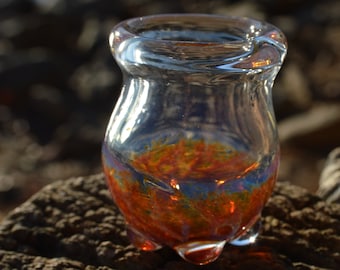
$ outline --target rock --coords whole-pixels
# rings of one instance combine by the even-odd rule
[[[304,6],[308,4],[308,0],[296,0],[298,1],[290,0],[285,1],[283,0],[273,0],[275,1],[267,0],[259,0],[258,3],[269,11],[270,10],[269,14],[270,13],[284,13],[289,11],[292,9],[298,9],[302,6]]]
[[[123,218],[111,200],[103,175],[99,174],[87,177],[79,177],[53,183],[43,189],[26,202],[10,213],[0,225],[0,269],[63,269],[68,268],[77,269],[191,269],[335,269],[339,264],[338,248],[340,241],[340,204],[330,204],[300,188],[286,183],[278,183],[274,192],[263,212],[263,231],[255,245],[247,247],[226,246],[224,251],[218,260],[206,266],[196,266],[188,264],[167,247],[155,252],[140,252],[130,245],[126,236]]]
[[[228,15],[232,14],[234,16],[252,17],[252,18],[260,20],[265,20],[266,18],[265,14],[264,13],[260,8],[258,4],[253,2],[245,2],[239,1],[241,2],[236,2],[227,6],[218,6],[214,8],[212,13],[215,13],[228,16]]]
[[[321,173],[322,167],[322,163],[324,160],[324,154],[317,152],[315,152],[311,149],[300,148],[294,145],[292,146],[286,143],[282,143],[280,154],[280,166],[278,178],[278,181],[284,182],[288,182],[296,186],[302,187],[308,190],[314,194],[318,188],[319,184],[319,178]]]
[[[1,1],[0,6],[0,8],[4,15],[5,14],[12,13],[14,9],[16,12],[25,13],[34,9],[34,6],[31,0],[7,0],[5,1]]]
[[[336,102],[332,104],[316,104],[309,110],[303,113],[291,117],[281,121],[278,126],[280,139],[282,143],[287,144],[285,143],[291,144],[308,149],[312,149],[320,151],[329,151],[338,146],[340,135],[340,131],[339,127],[340,123],[340,104]]]
[[[56,81],[55,78],[60,67],[57,64],[57,57],[54,57],[46,51],[37,49],[28,50],[24,53],[20,52],[16,53],[12,53],[7,55],[2,55],[0,59],[2,64],[0,68],[0,84],[1,88],[8,88],[15,91],[26,89],[31,85],[40,82],[52,83]],[[14,93],[18,95],[24,93]]]
[[[319,182],[319,188],[317,194],[325,199],[326,201],[340,203],[340,147],[335,148],[337,149],[332,150],[328,157],[325,165],[321,174]]]
[[[89,0],[85,1],[79,0],[75,0],[71,2],[66,0],[55,0],[43,1],[35,0],[37,6],[41,12],[48,14],[53,14],[58,16],[62,16],[82,18],[85,16],[94,14],[101,15],[96,17],[105,18],[115,16],[121,16],[125,13],[124,6],[125,2],[121,1],[99,0]]]
[[[280,79],[278,83],[274,84],[273,93],[274,107],[277,114],[280,118],[286,118],[297,114],[307,110],[312,106],[312,98],[311,93],[308,82],[303,72],[303,69],[299,67],[296,63],[289,63],[289,62],[285,64],[284,69],[280,73]],[[282,119],[278,119],[279,122]]]
[[[0,173],[4,180],[0,194],[0,213],[6,212],[46,184],[58,179],[64,179],[72,175],[86,175],[100,170],[100,146],[109,117],[120,90],[121,76],[119,69],[112,58],[108,44],[108,33],[116,23],[130,17],[159,13],[206,13],[247,16],[264,19],[282,28],[289,41],[288,55],[274,86],[274,106],[277,119],[294,122],[299,116],[307,116],[320,101],[331,107],[340,99],[339,69],[340,57],[339,19],[340,1],[328,0],[320,1],[298,0],[261,0],[223,1],[219,0],[203,1],[189,0],[181,1],[131,0],[0,0]],[[319,167],[316,160],[321,160],[338,142],[339,134],[337,120],[328,126],[315,116],[304,119],[300,118],[299,124],[294,124],[283,141],[283,152],[291,152],[289,164],[281,166],[283,178],[315,190],[318,184]],[[7,107],[12,117],[5,121],[1,120],[6,115],[1,107]],[[301,133],[302,128],[314,123],[318,125]],[[168,263],[168,269],[177,264]]]

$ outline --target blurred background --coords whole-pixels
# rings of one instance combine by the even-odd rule
[[[108,36],[112,27],[121,20],[132,17],[161,13],[205,13],[246,16],[268,21],[282,29],[288,38],[289,47],[287,58],[274,86],[273,93],[274,104],[280,132],[282,153],[279,181],[287,181],[306,188],[312,192],[317,189],[319,176],[328,153],[340,144],[340,0],[241,0],[184,0],[174,1],[138,0],[0,0],[0,220],[9,211],[47,184],[59,179],[101,172],[101,144],[109,117],[120,91],[121,74],[112,57],[108,45]]]

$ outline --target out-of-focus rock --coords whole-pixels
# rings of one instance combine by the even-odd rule
[[[266,19],[266,15],[265,14],[257,4],[253,2],[238,2],[240,3],[236,3],[228,5],[229,6],[223,5],[217,5],[217,6],[213,8],[212,13],[215,13],[223,15],[231,15],[236,16],[251,17],[255,19],[261,20],[265,20]]]
[[[275,110],[278,116],[285,118],[298,113],[305,111],[312,106],[312,97],[308,81],[302,70],[296,63],[292,62],[288,62],[280,74],[280,79],[278,83],[274,85],[273,94],[274,104]]]
[[[97,0],[86,0],[88,1],[78,0],[69,1],[67,0],[47,0],[49,1],[41,0],[32,0],[35,4],[36,8],[40,9],[40,13],[53,14],[59,16],[74,17],[79,19],[83,19],[86,16],[93,14],[100,14],[102,18],[117,16],[124,16],[126,12],[125,3],[127,1]]]
[[[332,30],[328,30],[333,33],[328,33],[328,35],[335,35],[329,39],[329,45],[323,49],[318,53],[314,63],[310,68],[309,76],[311,83],[313,86],[313,93],[320,99],[336,100],[340,100],[340,54],[338,48],[340,48],[340,25],[336,29],[334,26],[334,33]]]
[[[35,84],[45,84],[65,87],[67,78],[73,68],[73,64],[65,60],[63,55],[61,58],[59,55],[43,49],[35,48],[24,51],[19,51],[13,52],[7,55],[0,55],[0,60],[1,64],[0,69],[0,97],[3,90],[5,89],[9,89],[14,99],[20,100],[21,97],[25,98],[25,95],[31,86]]]
[[[324,155],[320,152],[306,149],[301,147],[293,146],[286,144],[281,144],[280,163],[280,167],[278,177],[278,182],[288,182],[294,185],[302,187],[314,193],[318,188],[318,184],[319,178],[322,168],[322,163],[324,159]]]
[[[325,165],[322,171],[319,182],[319,188],[317,194],[319,195],[327,201],[330,202],[340,203],[340,147],[335,148],[337,149],[332,150],[328,157]]]
[[[37,47],[45,47],[56,50],[75,49],[77,39],[80,33],[82,25],[82,21],[74,17],[59,17],[52,15],[38,14],[27,15],[18,17],[2,18],[0,16],[0,21],[2,25],[0,28],[2,35],[11,41],[15,47],[19,49]],[[9,26],[11,31],[6,30]]]
[[[0,8],[4,15],[5,14],[13,14],[13,10],[14,11],[17,13],[24,13],[32,11],[34,9],[34,5],[31,0],[6,0],[0,2]]]
[[[312,150],[312,149],[325,152],[337,147],[339,143],[340,133],[340,103],[335,103],[333,104],[321,104],[315,105],[309,110],[303,113],[295,115],[280,122],[278,127],[280,140],[284,144],[290,144],[307,149]]]
[[[101,60],[94,59],[94,60],[77,68],[71,76],[69,81],[71,88],[75,91],[78,98],[80,100],[87,103],[94,103],[98,107],[100,100],[105,101],[109,98],[113,96],[114,90],[119,88],[121,83],[120,72],[118,71],[118,67],[114,65],[113,59],[109,62],[104,60],[111,57],[108,47],[106,53],[102,53],[100,58]],[[116,93],[116,99],[118,96],[118,90]],[[112,107],[115,100],[112,100]]]

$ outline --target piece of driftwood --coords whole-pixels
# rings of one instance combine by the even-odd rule
[[[124,228],[124,221],[110,198],[103,174],[93,176],[76,178],[56,182],[44,188],[30,199],[12,212],[0,225],[0,269],[125,269],[263,269],[340,269],[340,204],[328,203],[300,188],[286,183],[278,183],[274,193],[263,212],[263,230],[256,244],[248,247],[236,247],[227,245],[219,260],[205,266],[198,266],[187,263],[167,247],[155,252],[140,252],[129,244]]]

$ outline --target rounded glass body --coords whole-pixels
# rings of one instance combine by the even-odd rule
[[[261,211],[273,190],[279,163],[279,145],[271,95],[272,85],[285,57],[287,45],[284,35],[272,25],[247,18],[197,14],[170,14],[130,19],[115,26],[110,36],[110,44],[114,57],[121,69],[124,79],[122,90],[109,122],[102,148],[103,166],[113,198],[126,220],[129,235],[133,244],[142,250],[154,250],[164,245],[174,249],[185,259],[196,264],[204,264],[216,260],[227,241],[239,245],[251,243],[256,238]]]

